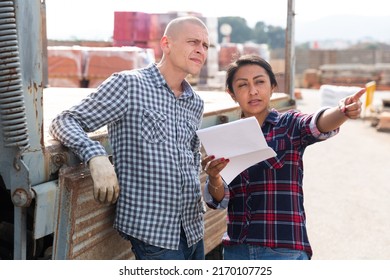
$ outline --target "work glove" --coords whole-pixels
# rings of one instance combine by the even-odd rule
[[[94,195],[95,200],[100,203],[107,203],[111,204],[115,203],[119,195],[119,185],[116,173],[113,166],[107,156],[96,156],[91,159],[88,163],[91,175],[94,185],[93,189]]]

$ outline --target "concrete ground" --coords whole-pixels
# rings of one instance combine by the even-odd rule
[[[338,135],[324,142],[309,146],[305,152],[304,161],[305,168],[304,183],[305,206],[306,210],[309,239],[313,248],[313,260],[390,260],[390,132],[379,132],[372,126],[370,121],[359,119],[349,121],[343,125]],[[303,98],[297,101],[297,108],[304,112],[312,112],[321,106],[321,101],[319,91],[302,89]],[[389,97],[390,92],[377,92],[374,98]]]

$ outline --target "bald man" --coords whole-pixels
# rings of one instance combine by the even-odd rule
[[[116,215],[114,227],[122,237],[131,242],[133,251],[137,259],[153,259],[157,260],[172,259],[204,259],[204,217],[205,210],[201,194],[200,181],[200,142],[195,132],[200,126],[204,108],[204,103],[185,79],[188,74],[197,75],[206,61],[209,44],[208,30],[204,23],[196,17],[181,17],[173,20],[168,24],[160,43],[163,54],[161,60],[144,68],[115,73],[106,80],[81,103],[59,114],[50,124],[50,132],[52,136],[74,151],[89,166],[94,185],[94,198],[100,203],[116,203]],[[101,144],[90,139],[86,133],[94,131],[107,124],[109,137],[113,153],[113,164],[109,161],[107,153]]]

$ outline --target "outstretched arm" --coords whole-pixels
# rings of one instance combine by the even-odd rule
[[[329,132],[336,129],[342,125],[346,120],[351,119],[355,119],[359,118],[361,110],[361,104],[360,97],[365,93],[365,89],[363,88],[356,93],[341,100],[338,107],[331,108],[323,112],[317,120],[317,128],[323,133]]]

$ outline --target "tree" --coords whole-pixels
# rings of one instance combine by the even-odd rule
[[[222,17],[218,19],[218,27],[219,43],[221,43],[224,35],[221,34],[220,30],[220,26],[223,24],[228,24],[232,27],[232,31],[230,37],[230,42],[237,43],[244,43],[251,40],[253,36],[252,35],[252,30],[250,27],[249,28],[245,19],[240,17]]]
[[[262,44],[268,44],[270,49],[283,48],[285,47],[285,29],[281,27],[277,26],[267,25],[263,22],[260,21],[256,23],[254,29],[248,27],[247,23],[245,19],[240,17],[219,17],[218,20],[218,32],[219,38],[218,42],[221,43],[223,40],[224,35],[221,34],[220,28],[222,24],[229,24],[232,29],[230,36],[230,42],[235,43],[243,43],[251,41],[255,43]]]
[[[268,32],[269,44],[272,49],[279,48],[284,48],[285,46],[285,29],[281,28],[281,27],[269,25],[268,28]]]
[[[254,28],[253,33],[253,39],[255,43],[264,44],[269,44],[269,40],[267,32],[268,32],[268,28],[266,24],[265,23],[260,21],[261,22],[257,22]]]

